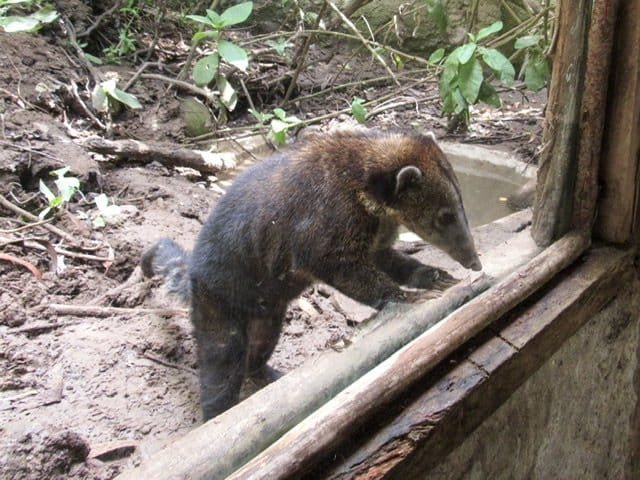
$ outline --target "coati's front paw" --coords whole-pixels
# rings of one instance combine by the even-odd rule
[[[416,271],[411,277],[406,285],[416,288],[427,289],[444,290],[458,283],[459,281],[444,270],[434,267],[423,267]]]
[[[430,300],[440,297],[442,291],[436,290],[418,290],[414,291],[404,291],[404,296],[403,301],[409,303],[423,303]]]

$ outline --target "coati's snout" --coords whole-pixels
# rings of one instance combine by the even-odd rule
[[[438,148],[436,157],[437,161],[427,168],[423,165],[410,165],[400,168],[395,177],[395,184],[391,195],[394,199],[390,205],[397,215],[397,219],[408,228],[430,243],[442,250],[466,268],[478,271],[483,268],[477,253],[460,194],[458,182],[449,163]]]

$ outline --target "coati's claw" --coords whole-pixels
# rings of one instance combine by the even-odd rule
[[[415,291],[409,291],[405,292],[405,296],[404,300],[408,303],[423,303],[427,301],[435,299],[440,297],[441,292],[437,290],[419,290]]]

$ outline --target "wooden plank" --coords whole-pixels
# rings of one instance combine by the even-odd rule
[[[367,430],[351,439],[351,447],[342,445],[327,455],[327,460],[307,478],[337,479],[356,478],[394,478],[403,479],[422,478],[494,411],[569,338],[596,312],[602,309],[619,290],[620,282],[630,282],[633,276],[633,252],[603,248],[590,251],[583,264],[573,267],[543,297],[527,306],[498,329],[499,337],[492,337],[454,368],[440,377],[430,375],[420,381],[426,388],[405,406],[396,409],[392,417],[377,418],[378,424],[383,426],[373,431]],[[339,457],[346,452],[346,458]]]
[[[540,157],[533,222],[532,236],[540,246],[547,246],[569,230],[573,203],[573,191],[577,166],[577,136],[583,85],[584,61],[586,51],[587,31],[591,4],[590,0],[561,0],[558,5],[558,27],[559,34],[553,62],[552,76],[549,91],[543,138],[543,149]]]
[[[494,287],[464,305],[356,381],[284,435],[268,448],[230,476],[228,480],[251,479],[274,479],[300,476],[307,468],[336,445],[349,439],[355,427],[362,424],[392,401],[461,345],[536,291],[562,270],[572,263],[588,246],[588,241],[581,235],[571,233],[552,245],[524,266],[497,283]]]
[[[600,177],[603,184],[602,193],[598,208],[598,216],[595,227],[595,232],[599,238],[616,243],[624,243],[630,240],[635,218],[634,212],[638,195],[638,154],[640,138],[640,24],[637,20],[640,16],[640,0],[627,0],[620,3],[613,58],[613,69],[607,113],[605,136],[600,171]]]
[[[620,0],[594,0],[589,31],[584,88],[581,109],[578,154],[578,161],[574,194],[574,202],[571,226],[575,229],[583,229],[590,234],[595,220],[598,191],[598,170],[603,139],[607,95],[616,20]]]

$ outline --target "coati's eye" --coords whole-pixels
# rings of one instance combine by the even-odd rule
[[[456,219],[455,215],[452,212],[448,211],[444,211],[439,213],[438,218],[438,223],[442,226],[446,226],[450,225],[454,223]]]

